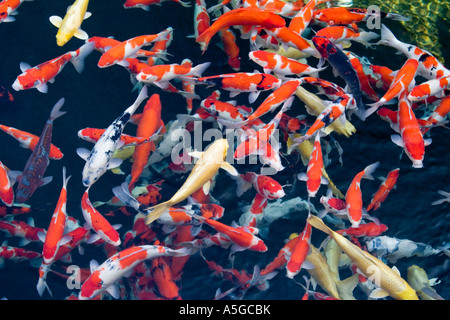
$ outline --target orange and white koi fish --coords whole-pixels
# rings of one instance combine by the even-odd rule
[[[52,177],[43,177],[46,170],[49,164],[49,152],[51,145],[53,121],[66,113],[60,110],[64,103],[64,98],[61,98],[54,106],[51,111],[50,116],[46,123],[37,143],[32,153],[28,159],[22,174],[17,179],[18,183],[16,190],[16,201],[19,203],[24,203],[33,195],[37,188],[42,186],[52,181]]]
[[[318,9],[314,11],[314,19],[319,21],[324,22],[330,25],[346,25],[355,24],[362,21],[366,21],[370,16],[374,16],[372,12],[368,12],[366,8],[342,7],[329,7],[322,9]],[[407,21],[410,19],[395,13],[381,12],[379,18],[386,18],[399,21]]]
[[[354,228],[359,226],[363,216],[363,205],[362,194],[360,184],[362,178],[373,180],[372,174],[377,168],[380,164],[379,161],[368,166],[363,170],[356,174],[351,183],[349,187],[345,196],[346,206],[348,218]]]
[[[0,218],[5,219],[3,218],[7,218],[11,216],[15,216],[25,214],[32,212],[32,208],[28,206],[18,205],[12,205],[11,207],[4,205],[3,206],[0,202]]]
[[[320,140],[320,135],[321,134],[317,133],[315,139],[313,149],[309,161],[306,173],[299,173],[296,177],[300,180],[306,181],[307,190],[308,194],[308,198],[315,197],[319,189],[321,184],[327,184],[328,180],[323,177],[323,167],[324,169],[322,150]]]
[[[359,79],[361,90],[363,94],[371,100],[376,101],[378,100],[378,96],[374,89],[372,87],[370,83],[369,77],[366,73],[365,68],[362,64],[359,58],[354,54],[350,52],[346,51],[345,53],[349,58],[350,62],[355,70]]]
[[[167,64],[155,65],[142,69],[140,73],[136,77],[137,81],[147,84],[153,84],[163,89],[167,89],[169,85],[169,81],[177,78],[189,80],[188,77],[201,77],[202,73],[210,66],[211,62],[206,62],[198,65],[194,67],[192,65],[192,61],[188,59],[184,59],[181,64]]]
[[[346,255],[354,262],[362,274],[368,278],[373,275],[374,270],[377,270],[379,288],[376,289],[371,293],[372,297],[389,295],[397,300],[418,300],[417,294],[403,278],[399,274],[398,269],[395,268],[391,268],[375,257],[352,243],[343,236],[335,232],[325,225],[321,219],[313,215],[310,215],[307,220],[312,226],[324,232],[333,238]]]
[[[164,256],[182,256],[189,255],[190,251],[185,248],[175,250],[164,246],[154,245],[144,245],[140,246],[134,246],[123,250],[113,255],[99,266],[94,259],[90,262],[91,274],[82,284],[78,297],[81,300],[92,299],[106,291],[111,294],[114,298],[119,299],[119,290],[114,284],[119,280],[128,272],[134,268],[138,264],[144,261]]]
[[[25,1],[34,1],[32,0],[5,0],[0,2],[0,23],[5,22],[11,22],[15,21],[15,18],[11,16],[14,15],[18,13],[17,10],[20,5]]]
[[[67,198],[67,184],[71,176],[66,177],[66,170],[63,166],[63,186],[55,209],[48,228],[46,234],[40,233],[38,234],[41,240],[44,244],[42,254],[43,260],[39,269],[39,279],[37,285],[37,291],[41,297],[45,289],[47,289],[51,295],[51,292],[46,282],[47,274],[56,257],[59,247],[70,240],[70,237],[64,237],[64,230],[66,226],[67,218],[67,212],[66,208]]]
[[[450,79],[450,75],[436,79],[432,79],[422,83],[416,86],[411,89],[408,95],[408,99],[412,102],[417,102],[422,100],[426,100],[428,98],[432,96],[436,96],[441,97],[443,96],[446,89],[450,88],[450,84],[449,79]]]
[[[57,45],[59,46],[63,46],[74,36],[79,39],[84,40],[88,40],[88,34],[84,31],[80,29],[83,20],[91,16],[91,13],[86,11],[90,0],[77,0],[70,6],[69,6],[65,15],[64,18],[57,16],[51,16],[50,19],[51,23],[59,29],[56,35]]]
[[[85,128],[78,131],[78,137],[84,140],[94,143],[96,143],[99,139],[106,129],[91,128],[87,127],[89,128]],[[123,145],[138,145],[146,143],[150,141],[148,138],[142,137],[131,136],[127,134],[122,134],[121,138],[120,139],[122,143],[123,141]]]
[[[210,17],[207,9],[206,6],[205,0],[195,0],[194,9],[194,33],[195,34],[187,36],[197,39],[199,35],[203,33],[210,25]],[[205,48],[204,43],[198,43],[200,44],[200,48],[202,51],[206,49]]]
[[[137,128],[136,135],[143,137],[150,138],[156,133],[161,131],[164,125],[161,119],[161,109],[162,107],[159,94],[153,94],[148,100],[144,107],[140,121]],[[131,169],[131,179],[129,183],[129,189],[132,190],[139,177],[143,171],[151,152],[155,150],[155,146],[153,140],[148,143],[136,146],[132,157],[133,161]]]
[[[316,74],[326,68],[315,68],[310,66],[306,64],[301,63],[294,59],[287,58],[279,54],[266,51],[262,50],[257,51],[253,51],[249,53],[249,58],[256,63],[262,67],[265,73],[273,72],[278,77],[282,76],[295,75],[299,76],[307,74],[307,75]]]
[[[296,234],[292,234],[285,242],[284,246],[280,249],[276,257],[269,263],[260,272],[261,275],[265,275],[273,272],[284,267],[286,265],[288,257],[292,254],[292,250],[293,250],[296,244],[300,239],[300,237]]]
[[[366,109],[366,116],[368,116],[377,110],[381,106],[385,104],[393,99],[398,97],[405,90],[409,91],[413,87],[415,82],[414,77],[416,76],[417,70],[419,63],[416,59],[408,59],[400,69],[397,73],[391,85],[388,90],[378,102],[371,104],[367,104],[372,108]]]
[[[441,78],[441,77],[450,75],[450,70],[448,69],[429,52],[418,47],[414,45],[405,43],[398,40],[392,32],[382,23],[381,32],[381,39],[378,44],[386,45],[394,48],[401,52],[409,59],[414,59],[418,61],[417,74],[423,77],[428,80]]]
[[[128,58],[132,58],[142,47],[150,44],[157,41],[165,40],[167,36],[171,31],[167,29],[157,34],[143,35],[135,37],[119,43],[103,53],[98,62],[98,67],[102,68],[109,67],[113,65],[117,64],[128,65],[124,61]]]
[[[13,184],[10,178],[8,173],[9,171],[1,161],[0,162],[0,199],[6,206],[10,207],[13,205],[14,201],[14,195]]]
[[[150,11],[150,6],[155,4],[158,5],[161,3],[169,0],[126,0],[123,6],[124,6],[125,9],[134,8],[140,8],[146,11]],[[184,7],[189,7],[192,5],[188,2],[184,2],[180,0],[170,0],[176,2],[180,4]]]
[[[129,107],[118,117],[111,124],[105,131],[90,151],[84,148],[77,148],[77,154],[86,161],[82,174],[82,182],[85,187],[89,187],[99,179],[109,168],[113,168],[119,166],[123,160],[116,158],[112,158],[114,152],[117,148],[119,144],[121,136],[125,126],[141,103],[148,97],[147,92],[147,87],[144,86],[133,104]]]
[[[40,242],[39,238],[38,233],[45,233],[46,231],[45,229],[34,226],[34,219],[30,217],[27,222],[20,220],[0,220],[0,229],[9,235],[12,236],[21,238],[20,243],[21,246],[28,244],[30,242]]]
[[[312,226],[307,222],[302,233],[299,235],[299,239],[296,243],[292,250],[290,257],[288,259],[286,266],[286,276],[291,279],[300,272],[301,268],[313,268],[315,267],[306,261],[306,258],[310,250],[309,246],[311,237],[312,230]]]
[[[197,37],[196,42],[199,43],[204,43],[203,48],[204,46],[203,52],[206,50],[212,37],[222,29],[237,25],[266,28],[276,28],[285,26],[286,23],[284,19],[276,14],[268,10],[264,10],[254,7],[249,7],[245,8],[241,8],[233,9],[223,14],[213,22],[213,24]]]
[[[357,227],[352,227],[345,229],[337,230],[336,232],[342,235],[346,235],[356,237],[374,237],[378,236],[388,229],[388,227],[384,224],[379,224],[374,222],[370,222],[368,223],[361,224]]]
[[[11,127],[3,125],[0,125],[0,129],[11,136],[18,140],[20,144],[23,148],[27,148],[33,151],[37,144],[39,139],[39,137],[30,133]],[[53,160],[60,160],[63,156],[63,154],[59,148],[52,144],[51,143],[49,155],[49,158]]]
[[[400,133],[400,135],[395,134],[391,135],[391,139],[394,143],[403,148],[405,152],[412,162],[412,166],[415,168],[422,168],[425,151],[425,147],[431,143],[431,139],[424,140],[416,117],[411,107],[411,103],[407,98],[408,92],[405,90],[400,96],[398,108],[398,122]]]
[[[252,103],[256,100],[262,90],[263,91],[272,90],[277,88],[281,85],[282,81],[274,76],[269,74],[259,73],[258,72],[254,73],[239,72],[237,73],[233,73],[201,77],[196,79],[197,82],[209,85],[216,85],[225,90],[230,91],[230,96],[233,97],[242,92],[250,92],[249,98],[249,102]]]
[[[4,259],[11,261],[17,262],[28,261],[33,264],[37,260],[42,258],[42,254],[38,252],[31,250],[24,249],[20,247],[14,247],[6,245],[2,245],[0,248],[0,266],[3,266],[4,262]]]
[[[326,195],[321,197],[320,199],[320,203],[324,206],[324,209],[320,212],[319,212],[318,216],[322,218],[328,213],[330,213],[340,218],[341,218],[347,217],[346,206],[345,200],[335,197],[332,196],[332,192],[329,188]]]
[[[311,21],[313,17],[313,13],[316,6],[321,3],[329,1],[329,0],[322,1],[316,0],[311,0],[305,5],[294,15],[289,23],[288,28],[292,31],[300,35],[306,30]]]
[[[29,64],[22,62],[20,64],[20,68],[22,72],[16,79],[12,85],[12,86],[16,91],[34,88],[45,94],[48,90],[47,82],[51,82],[62,70],[69,61],[73,64],[76,70],[81,73],[84,67],[84,60],[93,50],[95,46],[91,43],[86,43],[77,50],[68,52],[58,57],[40,64],[32,68]]]
[[[89,187],[84,193],[81,200],[81,207],[83,215],[88,227],[93,230],[98,237],[94,238],[93,236],[90,236],[90,242],[95,242],[99,238],[110,244],[114,246],[119,246],[121,242],[120,236],[117,230],[120,225],[112,226],[109,222],[91,203],[89,199]]]
[[[394,188],[399,176],[399,168],[397,168],[389,172],[387,176],[377,191],[373,196],[371,201],[367,207],[366,210],[368,211],[373,210],[371,209],[376,210],[380,207],[381,203],[385,200],[390,191]]]
[[[323,28],[317,31],[316,36],[324,36],[334,43],[347,43],[351,40],[352,41],[358,42],[362,44],[367,47],[370,45],[369,41],[373,40],[378,37],[378,34],[374,32],[370,32],[362,31],[358,32],[351,29],[345,26],[328,26],[330,27]]]

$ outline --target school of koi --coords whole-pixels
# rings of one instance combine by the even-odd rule
[[[37,122],[41,135],[32,135],[31,129],[1,120],[0,129],[18,141],[9,138],[8,154],[24,154],[24,162],[3,152],[0,156],[0,229],[14,245],[3,243],[0,250],[2,264],[32,263],[21,272],[35,273],[38,296],[52,298],[52,287],[75,281],[75,288],[65,299],[183,299],[183,289],[198,286],[186,278],[186,270],[193,259],[222,282],[210,299],[244,299],[255,288],[263,299],[279,276],[285,276],[297,290],[297,299],[444,299],[433,287],[440,283],[415,264],[408,268],[407,276],[400,275],[394,263],[403,258],[449,255],[445,230],[438,247],[382,234],[391,226],[383,223],[384,215],[376,213],[407,169],[407,180],[417,171],[428,171],[427,158],[434,132],[445,134],[449,104],[448,94],[450,71],[430,53],[403,41],[383,23],[408,20],[400,14],[379,12],[375,17],[364,9],[336,7],[327,0],[284,2],[280,0],[209,3],[200,0],[190,3],[176,0],[171,5],[193,11],[189,25],[194,33],[191,39],[175,39],[178,29],[170,27],[120,40],[113,37],[95,36],[81,29],[84,19],[97,19],[88,10],[88,0],[76,0],[62,18],[48,15],[57,38],[45,46],[62,47],[85,41],[76,48],[34,66],[20,62],[21,74],[10,75],[15,81],[0,87],[0,101],[5,107],[24,108],[18,101],[36,101],[45,93],[50,94],[70,61],[77,72],[72,81],[82,90],[84,74],[125,68],[131,81],[127,89],[104,88],[100,95],[124,90],[130,105],[120,105],[103,116],[92,117],[80,116],[75,136],[86,141],[85,148],[68,150],[63,141],[73,139],[68,132],[62,139],[51,134],[74,111],[69,100],[77,95],[61,89],[44,127]],[[374,152],[370,158],[353,158],[353,169],[344,166],[346,148],[373,118],[382,119],[377,135],[387,135],[400,152],[388,161]],[[172,157],[178,142],[170,136],[179,129],[195,136],[199,123],[224,134],[204,150],[193,150],[193,145]],[[79,173],[66,163],[62,168],[62,187],[55,207],[49,195],[36,203],[32,196],[61,181],[44,175],[53,162],[76,154],[86,161]],[[13,16],[25,6],[41,6],[21,0],[0,1],[0,27],[20,23]],[[392,66],[372,63],[357,52],[376,52],[380,46],[398,54]],[[198,60],[184,59],[178,64],[170,48],[176,40],[199,49]],[[272,226],[282,221],[301,226],[284,235],[285,243],[276,248],[269,240]],[[139,8],[139,15],[150,15],[158,1],[128,0],[122,5],[123,16]],[[85,251],[94,256],[89,266],[80,264],[76,274],[65,273]],[[84,189],[79,202],[71,193],[71,183],[78,178]],[[172,95],[183,106],[176,115],[166,102]],[[450,196],[445,190],[438,191],[443,197],[429,205],[444,207]],[[386,170],[382,183],[368,184],[381,170]],[[238,139],[226,142],[224,129],[232,129]],[[204,61],[211,50],[225,62]],[[367,27],[373,19],[380,19],[380,30]],[[347,180],[336,179],[338,170],[347,170]],[[235,161],[258,157],[259,163]],[[377,189],[366,205],[369,188]],[[91,201],[105,196],[112,199],[106,202]],[[375,266],[379,272],[376,279],[370,271]],[[118,184],[101,183],[109,177]],[[252,257],[252,264],[245,263],[245,256]],[[81,110],[95,114],[91,106]],[[17,142],[27,150],[17,151]],[[77,202],[79,214],[71,208]],[[34,110],[29,115],[48,112]],[[226,70],[219,74],[209,70]],[[210,48],[217,42],[221,48]]]

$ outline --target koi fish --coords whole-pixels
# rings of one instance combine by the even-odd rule
[[[199,43],[204,43],[203,54],[208,46],[211,39],[216,33],[225,28],[238,25],[266,28],[276,28],[285,26],[286,23],[284,19],[276,14],[266,10],[262,10],[255,7],[248,7],[246,8],[239,8],[233,9],[223,14],[216,20],[201,34],[197,37],[196,42]]]
[[[376,101],[378,100],[378,96],[374,89],[372,87],[370,83],[369,77],[366,73],[366,69],[361,62],[359,57],[358,57],[354,54],[347,51],[344,53],[348,56],[351,63],[353,67],[357,73],[360,83],[362,92],[365,96],[371,100]]]
[[[35,88],[40,92],[47,93],[48,89],[47,82],[52,82],[56,76],[60,73],[67,63],[70,61],[78,72],[81,73],[84,67],[84,59],[93,51],[94,47],[92,43],[86,43],[76,50],[68,52],[53,59],[40,64],[32,68],[29,64],[22,62],[20,64],[20,68],[22,72],[16,79],[12,85],[12,88],[17,91]]]
[[[239,57],[240,51],[239,47],[236,43],[236,37],[234,33],[229,29],[224,29],[220,31],[219,30],[220,37],[223,45],[223,49],[228,58],[228,65],[235,71],[239,71],[240,69],[240,55]]]
[[[441,77],[450,75],[450,71],[429,52],[411,44],[404,43],[397,39],[393,33],[383,24],[381,26],[381,39],[378,44],[386,45],[394,48],[402,53],[409,59],[414,59],[418,61],[417,74],[423,77],[428,80],[441,78]]]
[[[37,233],[43,243],[42,255],[43,259],[40,267],[39,268],[39,279],[36,287],[39,294],[41,297],[46,288],[52,296],[52,294],[46,282],[46,277],[51,265],[55,260],[59,247],[70,240],[70,237],[64,237],[64,230],[66,225],[67,219],[66,202],[67,204],[67,184],[71,176],[66,177],[66,170],[63,166],[63,184],[58,201],[46,233]]]
[[[21,146],[29,149],[33,151],[37,144],[39,139],[39,137],[30,133],[11,127],[3,125],[0,125],[0,129],[11,136],[18,140]],[[50,147],[49,158],[53,160],[58,160],[62,159],[63,155],[60,149],[53,144],[51,144]]]
[[[326,213],[330,213],[339,217],[340,218],[346,216],[347,216],[346,207],[346,202],[342,199],[335,197],[332,196],[332,192],[329,188],[326,195],[325,196],[321,196],[320,201],[320,202],[324,207],[325,212],[319,212],[319,217],[322,218]]]
[[[3,205],[0,204],[0,218],[4,219],[10,216],[15,216],[25,214],[32,212],[32,210],[30,206],[24,205],[12,205],[11,207]]]
[[[322,36],[327,38],[335,44],[340,43],[345,43],[343,44],[349,43],[350,39],[352,41],[358,42],[362,44],[367,47],[370,45],[369,41],[373,40],[378,37],[378,33],[362,31],[358,32],[344,26],[333,26],[335,25],[324,28],[317,31],[316,36]]]
[[[125,126],[141,103],[144,100],[148,97],[147,92],[147,87],[144,86],[133,104],[129,107],[117,118],[113,122],[105,131],[100,138],[95,144],[91,151],[84,148],[77,148],[77,154],[86,161],[82,174],[82,182],[85,187],[89,187],[95,182],[110,168],[114,168],[120,165],[122,161],[117,158],[112,158],[113,153],[117,148],[119,144],[121,135]]]
[[[359,8],[333,7],[328,8],[320,9],[315,10],[313,18],[318,21],[325,22],[330,25],[345,25],[354,24],[362,21],[366,21],[370,16],[373,16],[373,13],[364,8]],[[410,18],[394,13],[389,13],[381,11],[379,18],[386,18],[398,21],[408,21]]]
[[[149,208],[141,208],[139,203],[131,203],[128,196],[124,196],[123,192],[119,186],[113,189],[114,194],[123,202],[146,215],[146,223],[149,224],[158,218],[171,207],[188,198],[193,193],[202,187],[204,191],[207,195],[211,186],[210,181],[216,174],[220,167],[232,175],[237,176],[238,172],[225,160],[228,148],[228,141],[225,139],[217,139],[203,152],[196,151],[188,153],[191,156],[198,159],[189,175],[181,187],[168,201],[161,203]]]
[[[327,184],[328,180],[323,177],[323,159],[322,150],[320,142],[320,134],[316,134],[313,149],[309,161],[306,173],[299,173],[296,177],[300,180],[306,181],[307,190],[308,194],[308,198],[315,197],[321,184]]]
[[[346,255],[355,263],[362,274],[369,278],[376,269],[379,276],[379,287],[372,292],[372,297],[379,297],[389,295],[397,300],[418,300],[417,294],[404,279],[400,276],[397,268],[391,268],[378,259],[349,241],[346,238],[335,232],[325,225],[321,219],[313,215],[309,215],[307,221],[314,227],[324,232],[333,238]]]
[[[326,68],[314,68],[306,64],[301,63],[294,59],[287,58],[279,54],[266,51],[262,50],[252,51],[249,54],[249,58],[256,63],[262,67],[265,73],[269,73],[272,72],[279,77],[281,76],[294,75],[300,76],[306,74],[308,75],[315,74],[325,69]]]
[[[267,28],[265,31],[270,35],[279,40],[286,49],[289,47],[295,48],[308,56],[312,56],[318,58],[322,57],[317,50],[313,47],[312,47],[308,41],[297,33],[284,26],[276,28]]]
[[[106,51],[102,55],[99,60],[97,65],[101,68],[109,67],[118,64],[127,66],[126,59],[134,56],[142,47],[150,44],[157,41],[165,40],[168,34],[172,31],[167,29],[157,34],[143,35],[135,37],[119,43]]]
[[[115,299],[119,298],[119,292],[115,283],[138,264],[144,261],[164,256],[181,256],[190,255],[190,250],[183,248],[174,250],[170,248],[158,245],[143,245],[141,246],[133,246],[123,250],[113,255],[106,260],[99,266],[93,259],[90,264],[91,274],[82,284],[78,297],[81,300],[92,299],[106,291],[111,294]]]
[[[411,89],[408,95],[408,99],[412,102],[416,102],[427,99],[432,96],[440,96],[444,95],[444,90],[449,89],[450,85],[449,81],[450,75],[436,79],[432,79],[420,84],[416,86]]]
[[[18,184],[16,188],[16,201],[19,203],[24,203],[30,198],[37,188],[51,182],[52,177],[42,178],[49,164],[49,153],[51,144],[53,121],[64,114],[66,113],[60,110],[64,103],[64,98],[61,98],[54,106],[51,111],[50,116],[46,123],[37,143],[32,153],[28,159],[24,169],[18,180]]]
[[[425,147],[431,143],[431,139],[426,139],[424,140],[416,117],[407,98],[408,91],[404,91],[400,96],[398,116],[398,122],[400,133],[400,135],[391,135],[391,140],[397,145],[402,147],[407,155],[411,159],[413,168],[422,168],[425,151]]]
[[[45,234],[46,230],[42,228],[35,227],[33,218],[29,218],[26,222],[19,220],[4,220],[0,221],[0,229],[9,235],[12,236],[21,238],[20,243],[21,246],[28,244],[30,242],[36,242],[40,241],[38,233],[43,232]]]
[[[313,43],[323,58],[327,60],[340,77],[346,82],[356,102],[358,109],[357,115],[361,120],[365,120],[364,112],[365,108],[362,98],[361,88],[358,76],[349,59],[343,51],[341,50],[328,39],[326,37],[314,36],[312,39]]]
[[[309,2],[301,8],[292,18],[288,26],[291,31],[295,32],[300,35],[306,30],[312,19],[315,8],[318,4],[329,1],[330,0],[321,1],[317,0],[313,0]]]
[[[15,21],[15,18],[11,16],[18,13],[17,10],[20,5],[25,1],[34,1],[32,0],[5,0],[0,3],[0,23],[5,22],[11,22]]]
[[[414,78],[416,74],[419,62],[414,59],[408,59],[400,69],[397,73],[391,85],[388,90],[378,102],[371,104],[369,104],[370,108],[366,111],[367,116],[374,112],[381,106],[385,104],[395,98],[399,96],[405,90],[409,91],[413,87],[415,82]]]
[[[439,190],[438,193],[443,196],[444,196],[444,198],[437,200],[432,203],[432,205],[436,205],[441,204],[445,202],[450,202],[450,193],[447,192],[443,190]]]
[[[286,276],[291,279],[300,272],[301,268],[309,269],[314,267],[305,260],[310,250],[309,247],[312,229],[312,226],[308,223],[306,223],[303,232],[299,235],[299,239],[294,247],[286,265]]]
[[[9,105],[14,103],[14,97],[9,91],[6,87],[5,85],[0,83],[0,104],[5,105]]]
[[[13,183],[10,178],[9,173],[9,171],[1,161],[0,162],[0,198],[5,205],[9,207],[13,206],[14,200],[14,196]]]
[[[114,246],[119,246],[121,242],[120,236],[116,230],[121,226],[119,225],[112,226],[104,216],[94,208],[89,199],[89,187],[83,194],[81,201],[81,207],[84,219],[89,227],[91,229],[95,232],[98,237],[91,236],[89,240],[91,242],[95,242],[99,238],[110,244]]]
[[[191,36],[187,36],[197,39],[199,35],[203,33],[210,25],[210,17],[207,9],[206,6],[205,0],[196,0],[194,6],[194,34]],[[201,51],[205,51],[205,47],[204,43],[199,43]]]
[[[365,210],[370,211],[371,209],[376,210],[377,210],[384,201],[389,193],[394,187],[396,183],[399,176],[399,168],[397,168],[389,172],[387,176],[376,192],[373,196],[371,201]]]
[[[11,261],[18,262],[28,261],[33,264],[35,260],[36,261],[42,257],[41,253],[31,250],[24,249],[19,247],[14,247],[3,244],[0,248],[0,267],[2,267],[4,263],[4,259],[7,259]]]
[[[124,6],[125,9],[134,8],[140,8],[146,11],[149,11],[151,5],[156,4],[160,5],[160,3],[164,2],[169,0],[126,0],[123,6]],[[191,5],[190,3],[181,1],[182,0],[170,0],[176,2],[180,4],[184,7],[190,7]]]
[[[284,267],[285,266],[287,262],[287,258],[292,254],[292,251],[296,244],[300,239],[300,237],[296,234],[292,234],[283,246],[279,251],[276,257],[269,263],[265,266],[265,268],[260,271],[261,275],[265,275],[273,272]]]
[[[164,299],[173,300],[181,300],[179,292],[180,288],[178,287],[173,279],[171,268],[163,256],[152,260],[151,263],[151,272],[153,280],[155,283],[155,288],[160,296],[161,295]]]
[[[378,236],[382,233],[388,229],[388,227],[384,224],[378,224],[374,222],[368,222],[370,223],[361,224],[357,227],[352,227],[345,229],[337,230],[336,232],[342,235],[354,236],[359,237],[373,237]]]
[[[407,274],[407,280],[410,285],[416,290],[417,294],[421,300],[444,300],[436,291],[432,286],[438,284],[437,278],[429,279],[426,271],[422,268],[416,265],[411,265],[413,266],[408,267]]]
[[[275,89],[281,85],[282,81],[274,76],[269,74],[259,73],[253,73],[240,72],[236,73],[233,73],[202,77],[196,79],[197,82],[209,85],[216,85],[225,90],[230,91],[230,97],[233,97],[242,92],[250,92],[249,98],[249,102],[252,103],[257,99],[261,91],[265,91]]]
[[[80,129],[78,132],[78,137],[86,141],[93,142],[91,143],[96,143],[100,138],[103,133],[104,133],[106,129],[91,128],[87,127],[89,128]],[[124,146],[131,145],[139,145],[147,143],[151,140],[148,138],[136,136],[132,136],[127,134],[122,134],[120,140],[123,144]]]
[[[91,15],[91,13],[87,11],[89,0],[77,0],[70,6],[69,6],[65,15],[64,18],[55,15],[50,17],[50,22],[59,29],[56,35],[57,45],[59,46],[63,46],[74,36],[79,39],[84,40],[88,40],[88,34],[84,31],[80,29],[83,20],[89,18]]]
[[[376,170],[380,163],[376,162],[366,167],[364,170],[363,170],[356,174],[351,183],[347,191],[345,198],[348,217],[354,228],[358,227],[361,221],[363,214],[363,210],[362,195],[360,185],[362,178],[373,180],[372,174]]]

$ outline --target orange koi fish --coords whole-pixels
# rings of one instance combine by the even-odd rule
[[[345,198],[347,213],[348,218],[354,228],[359,226],[363,215],[363,207],[362,194],[360,186],[361,180],[363,178],[373,180],[372,174],[376,170],[380,163],[376,162],[368,166],[363,170],[358,173],[353,179],[346,193]]]
[[[236,43],[236,37],[234,33],[229,29],[224,29],[220,31],[219,32],[223,46],[223,49],[225,53],[228,57],[228,65],[235,71],[239,71],[240,69],[240,57],[239,55],[240,51],[239,47]]]
[[[405,152],[412,162],[412,166],[415,168],[422,168],[425,151],[425,147],[431,143],[431,139],[424,140],[416,117],[411,107],[411,104],[407,97],[408,92],[405,90],[400,96],[398,115],[398,123],[400,132],[400,136],[396,134],[391,135],[391,139],[394,143],[403,148]]]
[[[399,168],[397,168],[389,172],[387,176],[375,194],[374,194],[370,203],[365,210],[370,211],[371,209],[376,210],[377,210],[384,201],[389,193],[394,187],[397,181],[399,174]]]
[[[357,227],[352,227],[345,229],[337,230],[336,232],[342,235],[345,235],[357,237],[374,237],[378,236],[388,229],[388,227],[384,224],[378,224],[374,222],[368,222],[370,223],[361,224]]]
[[[357,56],[349,52],[345,52],[349,59],[358,76],[362,92],[365,96],[374,101],[378,101],[378,96],[374,89],[372,87],[368,76],[365,72],[364,68],[359,59]]]
[[[355,31],[350,28],[343,26],[328,26],[330,27],[323,28],[317,31],[316,36],[322,36],[326,37],[334,43],[339,43],[351,41],[359,42],[360,43],[367,47],[370,45],[369,41],[373,40],[379,36],[374,32],[369,32],[363,31],[359,32]]]
[[[450,81],[449,83],[450,75],[436,79],[432,79],[420,84],[416,86],[411,89],[408,95],[408,99],[412,102],[417,102],[428,98],[436,95],[441,98],[444,94],[444,91],[450,87]]]
[[[447,96],[441,100],[430,116],[424,120],[422,119],[418,119],[419,124],[421,127],[421,131],[423,136],[426,132],[428,132],[431,127],[436,125],[445,123],[445,119],[447,115],[450,111],[450,96]]]
[[[17,91],[35,88],[40,92],[47,93],[48,89],[47,82],[51,82],[62,70],[69,61],[73,64],[76,70],[81,73],[84,67],[84,60],[93,50],[95,46],[91,43],[86,43],[78,49],[64,54],[53,59],[40,64],[32,68],[29,64],[22,62],[20,64],[20,68],[22,72],[16,79],[12,85],[13,89]]]
[[[286,266],[286,272],[287,270],[286,276],[291,279],[300,272],[301,268],[310,269],[315,267],[307,261],[306,262],[306,258],[309,252],[310,241],[312,230],[312,226],[307,222],[302,233],[299,235],[299,239],[296,243],[288,260]]]
[[[126,0],[123,6],[124,6],[125,9],[134,8],[140,8],[146,11],[150,11],[150,6],[155,4],[160,5],[162,2],[169,1],[169,0]],[[184,2],[180,0],[170,0],[176,2],[180,4],[184,7],[189,7],[192,5],[188,2]]]
[[[213,22],[213,24],[197,37],[196,42],[199,43],[204,43],[203,53],[206,50],[212,37],[222,29],[237,25],[267,28],[277,28],[285,26],[286,23],[284,19],[276,14],[267,10],[262,10],[255,7],[249,7],[245,8],[239,8],[231,10],[223,14]]]
[[[20,5],[25,1],[34,1],[32,0],[5,0],[0,2],[0,23],[5,22],[11,22],[15,21],[15,18],[11,16],[14,15],[18,13],[17,10]]]
[[[13,185],[8,173],[9,170],[5,167],[3,163],[0,160],[0,198],[5,205],[9,207],[13,206],[14,200],[14,192],[12,187]]]

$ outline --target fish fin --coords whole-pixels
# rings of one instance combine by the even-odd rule
[[[197,151],[190,151],[192,152],[188,152],[188,155],[195,158],[200,159],[202,158],[203,152]]]
[[[342,300],[355,300],[354,296],[353,295],[353,290],[355,289],[359,282],[359,275],[356,273],[351,276],[343,280],[337,281],[336,285],[339,295]]]
[[[223,162],[220,167],[221,168],[228,172],[230,174],[234,176],[239,176],[239,174],[237,170],[230,164],[227,162]]]
[[[364,169],[365,173],[364,174],[364,178],[370,180],[374,180],[373,173],[378,167],[380,164],[380,162],[378,161],[368,166]]]
[[[121,165],[123,161],[121,159],[117,158],[113,158],[109,161],[108,166],[108,170],[111,169],[117,168]]]
[[[424,139],[424,145],[427,146],[431,144],[432,143],[432,139],[430,138],[426,139]]]
[[[208,195],[211,187],[211,183],[209,179],[202,187],[203,191],[206,194],[204,195]]]
[[[38,237],[41,242],[43,243],[45,242],[46,234],[44,231],[39,231],[37,234]]]
[[[53,177],[51,176],[46,176],[48,177],[43,177],[40,181],[39,187],[45,186],[46,185],[50,183],[53,179]]]
[[[81,40],[87,40],[89,37],[87,33],[88,32],[86,32],[81,29],[77,29],[74,34],[75,37]]]
[[[311,224],[314,227],[328,234],[329,235],[331,235],[335,232],[328,227],[327,227],[321,219],[314,215],[310,214],[307,219],[307,222]]]
[[[308,178],[307,177],[306,173],[302,172],[297,174],[297,179],[303,181],[307,181]]]
[[[259,97],[260,91],[255,91],[250,93],[248,99],[249,103],[254,103],[257,99]]]
[[[17,19],[13,18],[15,17],[10,16],[6,17],[3,21],[4,22],[13,22]]]
[[[391,135],[391,138],[392,142],[399,146],[403,148],[404,147],[404,143],[400,135],[396,134],[392,134],[394,135]]]
[[[369,298],[375,299],[384,298],[390,295],[389,294],[386,290],[385,290],[381,288],[376,288],[370,293]]]
[[[120,298],[120,295],[119,290],[117,286],[118,285],[112,284],[114,285],[110,285],[106,290],[113,298],[118,299]]]
[[[63,20],[61,17],[54,15],[49,18],[49,19],[52,25],[53,25],[58,28],[60,28]]]
[[[161,203],[154,206],[150,208],[148,208],[148,214],[146,218],[146,223],[147,225],[152,223],[153,221],[157,219],[171,207],[171,203],[170,201],[166,201],[166,202]]]
[[[48,91],[48,87],[46,83],[44,83],[42,84],[37,86],[36,88],[39,92],[43,93],[47,93]]]
[[[21,71],[24,72],[28,70],[29,69],[31,69],[31,65],[25,62],[20,62],[20,65],[19,66]]]
[[[60,109],[64,104],[65,100],[66,99],[62,98],[57,101],[57,102],[53,107],[50,114],[50,119],[53,120],[54,120],[59,117],[65,114],[67,112],[63,111],[60,111]]]
[[[90,154],[90,151],[88,149],[84,148],[77,148],[76,151],[79,156],[84,160],[87,161],[88,158]]]
[[[99,263],[94,259],[93,258],[90,262],[89,266],[90,270],[91,274],[92,273],[99,267]]]
[[[78,54],[74,55],[70,61],[73,65],[77,72],[80,73],[83,71],[84,67],[84,61],[87,56],[91,53],[92,53],[95,48],[95,43],[93,42],[87,42],[79,48],[76,52]]]
[[[302,264],[301,268],[304,269],[308,270],[315,269],[315,265],[309,261],[307,260],[305,260]]]
[[[86,12],[83,19],[85,19],[83,20],[87,19],[92,16],[92,13],[90,12]]]

